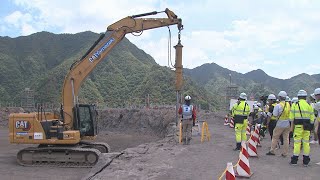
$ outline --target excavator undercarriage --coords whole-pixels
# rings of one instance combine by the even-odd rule
[[[110,148],[108,144],[99,142],[100,143],[90,142],[81,142],[75,146],[65,145],[55,146],[49,145],[44,145],[42,144],[37,147],[30,147],[20,150],[17,155],[17,161],[20,165],[27,166],[48,166],[71,167],[93,167],[97,162],[101,153],[106,153],[110,152]]]

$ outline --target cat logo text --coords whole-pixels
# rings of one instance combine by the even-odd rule
[[[26,131],[30,130],[31,126],[30,122],[28,121],[20,120],[22,121],[17,120],[19,121],[16,121],[15,125],[16,129],[21,129],[25,131]]]

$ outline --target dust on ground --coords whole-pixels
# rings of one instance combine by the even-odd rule
[[[183,180],[200,179],[218,179],[226,167],[227,162],[231,162],[235,165],[239,158],[239,151],[232,151],[235,145],[234,130],[223,125],[224,119],[223,113],[201,114],[199,118],[208,122],[212,138],[209,142],[200,143],[200,136],[193,137],[192,144],[187,146],[178,144],[172,138],[168,137],[156,142],[148,143],[140,145],[134,148],[129,148],[118,154],[103,154],[101,159],[104,163],[97,164],[84,179],[92,179],[96,180],[109,179],[152,179],[156,180],[173,179]],[[293,148],[292,143],[290,146],[290,152],[289,156],[285,158],[281,157],[281,148],[276,151],[277,156],[269,156],[265,155],[268,151],[271,144],[269,134],[267,134],[265,139],[261,141],[262,147],[258,147],[258,153],[259,157],[249,158],[250,169],[253,174],[250,179],[268,180],[273,179],[286,179],[291,180],[310,179],[318,179],[319,166],[314,163],[320,162],[320,149],[318,144],[311,145],[311,160],[309,168],[302,165],[302,154],[300,157],[298,166],[290,166],[289,163]]]
[[[174,114],[174,110],[168,110],[164,109],[157,113],[158,110],[150,110],[150,113],[146,110],[122,109],[107,109],[99,112],[99,133],[95,141],[105,142],[109,144],[112,152],[119,152],[129,148],[135,147],[142,144],[156,141],[163,138],[166,130],[162,128],[166,126],[165,124],[170,121],[170,114]],[[78,180],[85,176],[90,172],[90,168],[70,168],[48,167],[26,167],[18,165],[16,161],[16,155],[19,150],[34,145],[22,144],[10,144],[8,137],[9,134],[8,129],[8,114],[15,112],[25,112],[20,108],[0,108],[0,170],[1,180],[26,179],[39,179],[54,180],[59,179]],[[157,124],[153,121],[162,122]],[[159,125],[161,128],[157,128]]]
[[[107,142],[112,147],[112,153],[106,153],[102,154],[97,165],[91,169],[87,168],[68,168],[46,167],[27,167],[19,166],[15,161],[17,151],[29,145],[8,144],[8,132],[7,128],[0,128],[0,169],[1,179],[96,179],[153,179],[157,180],[168,179],[179,179],[183,180],[194,179],[217,179],[226,167],[227,162],[238,163],[239,152],[231,150],[235,147],[234,130],[223,125],[225,115],[223,112],[207,113],[201,112],[199,115],[199,120],[207,120],[212,137],[212,140],[200,143],[200,136],[193,137],[191,145],[186,146],[178,144],[173,137],[164,136],[170,131],[170,122],[174,122],[175,115],[174,110],[162,110],[159,112],[152,110],[108,109],[100,113],[99,127],[100,131],[97,141]],[[320,162],[320,150],[319,145],[311,145],[311,161],[309,167],[302,167],[302,158],[300,155],[299,165],[295,167],[289,165],[290,158],[293,150],[291,144],[290,155],[286,158],[280,157],[281,149],[276,152],[277,156],[266,156],[270,146],[270,137],[267,135],[265,139],[261,141],[262,147],[258,148],[259,158],[249,158],[250,164],[250,168],[253,173],[251,179],[288,179],[292,180],[299,179],[318,179],[318,172],[319,166],[314,163]],[[1,124],[6,125],[6,120],[0,119]]]

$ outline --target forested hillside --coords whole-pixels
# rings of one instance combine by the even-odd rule
[[[245,92],[256,99],[263,95],[267,95],[271,93],[277,95],[279,91],[284,90],[287,92],[290,97],[294,97],[300,89],[305,89],[309,94],[313,93],[314,89],[320,86],[320,74],[315,75],[301,74],[293,77],[289,79],[280,79],[269,76],[265,72],[260,69],[249,72],[244,74],[229,70],[218,65],[214,63],[210,64],[204,64],[200,66],[193,69],[185,69],[185,74],[191,77],[202,86],[210,93],[214,96],[215,95],[225,96],[226,87],[230,85],[230,79],[232,85],[235,85],[239,87],[239,92]]]
[[[0,102],[19,102],[24,88],[30,88],[35,91],[35,102],[60,102],[61,90],[64,78],[73,62],[82,57],[85,53],[99,37],[99,34],[91,32],[84,32],[76,34],[54,34],[47,32],[39,32],[29,36],[13,38],[5,37],[0,37],[0,94],[1,92]],[[89,76],[83,85],[80,92],[79,99],[80,102],[105,103],[110,106],[122,106],[125,104],[140,103],[144,103],[148,94],[151,103],[170,104],[174,104],[176,99],[174,71],[166,67],[159,66],[152,57],[124,38],[96,68]],[[184,87],[189,90],[182,93],[190,93],[198,103],[202,103],[205,108],[210,99],[204,89],[191,82],[187,77]],[[209,103],[214,104],[212,99]]]
[[[14,38],[6,37],[0,37],[0,103],[11,102],[20,102],[23,90],[28,87],[35,91],[35,103],[61,103],[61,90],[64,78],[73,62],[81,58],[98,38],[99,34],[91,32],[85,32],[74,34],[55,34],[47,32],[40,32],[31,35]],[[113,107],[122,107],[129,104],[144,104],[149,94],[151,104],[175,104],[176,99],[175,86],[175,76],[174,71],[166,67],[159,66],[152,57],[131,43],[128,39],[124,38],[98,66],[93,71],[82,86],[79,97],[79,102],[92,103],[103,103]],[[277,94],[280,90],[285,90],[292,98],[299,89],[306,89],[310,94],[316,87],[320,87],[320,74],[314,75],[301,74],[286,80],[271,77],[259,69],[243,74],[224,68],[214,63],[202,65],[193,69],[184,69],[184,84],[183,95],[190,94],[197,104],[201,104],[202,108],[221,108],[225,102],[226,88],[230,83],[239,87],[239,92],[245,92],[251,97],[257,99],[261,96],[271,93]]]

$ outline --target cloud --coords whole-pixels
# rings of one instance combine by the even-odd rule
[[[37,31],[33,26],[32,23],[34,20],[31,14],[27,13],[23,13],[19,11],[14,11],[14,12],[4,17],[4,22],[8,23],[6,24],[8,25],[3,27],[3,31],[9,30],[10,28],[10,26],[14,26],[14,28],[16,28],[20,29],[21,36],[22,35],[28,35]]]
[[[33,23],[36,24],[38,30],[51,28],[58,27],[62,33],[77,33],[77,32],[90,30],[96,32],[104,32],[107,26],[113,22],[129,15],[154,11],[154,7],[155,1],[151,0],[147,1],[138,0],[134,2],[127,0],[109,1],[97,0],[95,1],[79,0],[75,3],[71,1],[60,0],[50,1],[28,0],[14,0],[16,5],[25,7],[25,10],[33,13],[37,20],[38,21]],[[139,6],[134,6],[134,4],[139,4]]]
[[[114,1],[94,0],[90,1],[84,0],[79,0],[75,3],[71,1],[59,0],[52,1],[30,0],[12,0],[21,9],[6,16],[1,24],[1,32],[8,31],[12,26],[19,30],[21,35],[27,35],[31,33],[44,30],[59,33],[75,33],[90,30],[96,32],[104,32],[109,24],[129,15],[150,12],[156,10],[161,10],[168,7],[175,12],[182,18],[186,29],[182,31],[183,57],[183,67],[193,68],[202,64],[214,62],[222,66],[241,72],[247,72],[256,68],[261,68],[262,63],[265,71],[272,75],[279,75],[272,68],[276,65],[287,64],[286,59],[294,58],[297,53],[304,54],[309,44],[317,44],[320,39],[320,10],[320,1],[304,0],[288,0],[278,1],[274,0],[258,2],[246,0],[236,4],[233,0],[217,1],[173,1],[151,0],[147,1],[141,0],[120,0]],[[168,65],[168,36],[166,27],[155,30],[145,31],[142,36],[137,37],[126,35],[131,41],[155,58],[160,65]],[[172,33],[172,46],[177,43],[176,28]],[[172,60],[174,60],[174,48],[172,54]],[[287,63],[290,67],[295,65]]]
[[[288,64],[286,62],[277,60],[267,60],[263,61],[263,64],[268,65],[283,65]]]

